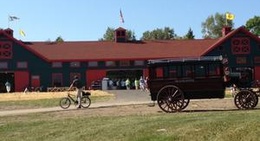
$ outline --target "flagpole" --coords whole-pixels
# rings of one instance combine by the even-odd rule
[[[9,20],[10,15],[8,15],[8,29],[10,26],[10,18]]]
[[[225,13],[226,26],[228,26],[227,23],[228,25],[227,18],[227,13]]]

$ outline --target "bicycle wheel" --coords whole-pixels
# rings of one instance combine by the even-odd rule
[[[70,99],[67,97],[63,97],[65,98],[61,98],[60,103],[60,107],[64,109],[66,109],[70,107],[71,103]]]
[[[84,108],[88,108],[91,104],[91,99],[88,97],[82,97],[81,100],[81,106]]]

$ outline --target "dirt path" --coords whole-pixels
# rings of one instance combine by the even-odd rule
[[[72,106],[69,110],[64,110],[59,107],[47,108],[34,109],[14,110],[4,111],[0,111],[0,116],[16,115],[33,113],[42,112],[52,112],[53,114],[57,113],[62,115],[68,112],[73,113],[69,115],[77,115],[86,114],[90,116],[94,116],[96,115],[101,116],[111,115],[109,116],[116,115],[126,115],[137,114],[160,113],[162,112],[158,105],[151,107],[151,103],[149,93],[138,91],[109,91],[107,92],[115,94],[115,98],[111,100],[104,102],[100,102],[94,103],[87,109],[81,109],[79,110]],[[233,98],[228,98],[224,99],[209,99],[195,100],[191,100],[187,108],[182,112],[186,112],[221,111],[228,111],[237,110],[234,104]],[[259,106],[255,107],[259,109]]]

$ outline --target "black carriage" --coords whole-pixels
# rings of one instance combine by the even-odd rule
[[[207,56],[209,57],[189,58],[160,59],[154,60],[148,60],[149,75],[149,79],[148,84],[150,91],[151,96],[151,100],[156,101],[158,105],[163,111],[168,112],[175,112],[180,111],[184,109],[188,106],[190,99],[202,99],[221,98],[225,98],[225,91],[227,83],[229,72],[227,72],[223,63],[223,58],[220,56]],[[235,97],[234,101],[236,106],[240,109],[247,109],[254,108],[258,102],[258,98],[255,92],[250,89],[243,89],[238,92]]]

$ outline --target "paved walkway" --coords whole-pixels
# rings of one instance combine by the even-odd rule
[[[148,104],[152,102],[150,99],[149,93],[139,90],[108,90],[109,93],[111,93],[115,94],[115,98],[104,102],[100,102],[92,103],[89,108],[97,108],[113,106],[125,105],[138,104]],[[57,111],[65,110],[60,107],[52,107],[50,108],[29,109],[12,110],[4,111],[0,111],[0,116],[17,115],[32,113],[46,112]],[[72,105],[71,105],[70,109],[76,109],[76,107]]]

